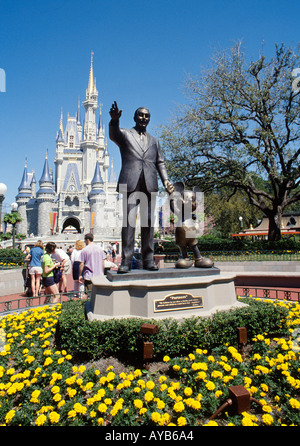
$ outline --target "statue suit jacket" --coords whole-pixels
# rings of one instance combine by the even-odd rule
[[[121,191],[120,184],[127,184],[127,192],[131,192],[135,190],[141,175],[143,173],[147,191],[149,193],[158,191],[158,185],[157,172],[163,182],[168,179],[167,171],[164,160],[158,140],[146,132],[144,138],[144,143],[135,128],[129,129],[130,130],[119,128],[119,122],[110,121],[109,128],[109,138],[119,146],[121,155],[122,163],[121,171],[118,180],[117,191]]]

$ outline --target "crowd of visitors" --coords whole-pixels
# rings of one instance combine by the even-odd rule
[[[100,246],[94,242],[93,234],[89,233],[84,236],[84,241],[80,240],[76,241],[75,246],[69,246],[67,251],[57,246],[54,242],[50,241],[44,246],[40,239],[27,253],[28,271],[30,278],[32,296],[35,297],[39,295],[41,287],[43,285],[45,295],[52,295],[54,304],[60,300],[60,293],[67,293],[73,291],[78,294],[80,298],[84,297],[86,291],[92,290],[92,281],[93,277],[104,275],[107,269],[117,268],[116,259],[117,253],[116,244],[109,244],[107,252]],[[68,289],[68,285],[72,282],[66,277],[72,274],[73,284],[73,289]]]

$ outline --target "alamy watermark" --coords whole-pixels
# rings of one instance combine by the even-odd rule
[[[128,193],[126,184],[121,184],[119,190],[123,197],[123,228],[128,226],[135,227],[136,225],[137,215],[139,206],[140,227],[154,227],[157,217],[158,211],[159,223],[159,227],[164,228],[173,227],[176,231],[176,228],[184,228],[187,238],[194,238],[203,235],[204,229],[204,193],[199,191],[190,191],[186,190],[182,192],[176,191],[169,195],[167,192],[156,192],[146,193],[139,191]],[[157,206],[157,198],[162,205]]]
[[[295,328],[297,329],[294,329],[291,336],[292,338],[292,350],[295,352],[300,352],[300,328]]]
[[[300,68],[295,68],[292,72],[292,77],[296,77],[295,78],[292,82],[292,89],[294,93],[299,93],[300,91]]]
[[[0,353],[4,351],[5,351],[6,339],[6,335],[4,329],[0,328]]]
[[[6,74],[4,69],[0,68],[0,92],[6,92]]]

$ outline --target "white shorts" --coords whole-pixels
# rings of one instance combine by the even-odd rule
[[[42,274],[42,269],[41,267],[33,266],[34,267],[30,267],[29,270],[29,274],[32,275],[38,274]]]
[[[71,268],[71,261],[69,260],[67,260],[64,265],[64,270],[63,268],[62,274],[65,275],[70,274],[72,269]]]

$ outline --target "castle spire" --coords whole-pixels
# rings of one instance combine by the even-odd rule
[[[63,111],[61,108],[60,126],[59,128],[60,130],[63,138]]]
[[[41,177],[40,182],[39,180],[40,185],[47,183],[51,183],[52,185],[52,179],[49,165],[48,160],[48,150],[47,148],[46,155],[43,172]]]
[[[80,124],[81,122],[80,107],[80,98],[78,98],[78,104],[77,115],[76,119],[77,117],[77,123]]]
[[[27,163],[27,158],[25,158],[25,163],[23,175],[20,186],[19,185],[19,189],[18,187],[19,192],[23,192],[29,189],[30,187],[30,185],[28,181]]]
[[[93,68],[93,58],[94,52],[91,52],[91,57],[90,72],[89,76],[88,93],[91,94],[92,94],[94,90],[94,85]]]

